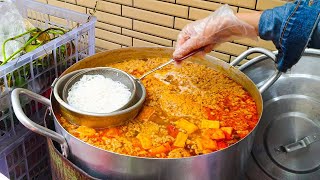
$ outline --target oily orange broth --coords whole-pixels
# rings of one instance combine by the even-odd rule
[[[170,65],[146,77],[142,82],[146,88],[147,92],[146,101],[138,116],[133,120],[121,126],[117,127],[98,130],[82,126],[78,126],[71,124],[62,117],[59,120],[63,127],[70,133],[76,137],[90,144],[103,149],[123,154],[144,157],[167,158],[176,158],[194,156],[213,152],[227,147],[235,143],[248,134],[256,125],[258,121],[257,107],[253,99],[247,91],[240,85],[221,73],[207,67],[195,63],[184,61],[181,67]],[[146,60],[129,60],[129,61],[106,65],[126,71],[134,76],[139,77],[149,70],[167,61],[167,58],[154,58]]]

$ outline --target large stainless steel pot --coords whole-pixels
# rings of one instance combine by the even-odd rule
[[[320,158],[319,154],[320,150],[320,91],[320,50],[312,49],[306,49],[298,63],[294,66],[286,73],[281,76],[263,95],[264,107],[264,111],[260,121],[258,129],[253,146],[249,165],[247,175],[249,179],[270,180],[282,180],[286,179],[293,180],[320,180]],[[263,55],[247,64],[243,65],[241,69],[257,84],[262,84],[266,79],[265,77],[274,73],[274,62]]]
[[[77,139],[66,131],[60,124],[57,118],[61,112],[58,104],[52,93],[50,100],[24,89],[15,89],[12,93],[12,100],[13,108],[17,117],[23,125],[35,132],[50,138],[60,143],[64,157],[65,156],[89,174],[96,177],[104,179],[173,179],[177,180],[198,179],[217,179],[221,180],[226,179],[237,179],[245,171],[246,165],[251,149],[256,128],[239,142],[225,149],[208,154],[186,158],[170,159],[161,159],[136,157],[118,154],[97,148]],[[269,51],[259,48],[252,48],[238,57],[231,65],[225,62],[217,60],[207,55],[206,60],[199,58],[190,58],[191,61],[208,66],[225,74],[246,88],[254,99],[257,105],[259,117],[262,115],[263,103],[261,93],[265,90],[282,74],[277,70],[259,90],[254,83],[244,74],[236,68],[234,66],[251,53],[262,53],[275,60],[275,55]],[[61,74],[64,75],[83,68],[105,66],[109,63],[124,61],[131,59],[143,59],[159,57],[170,58],[173,51],[171,48],[127,48],[104,52],[85,59],[77,63]],[[19,94],[24,94],[35,100],[40,102],[50,107],[54,117],[54,121],[56,132],[43,127],[33,122],[24,114],[19,101]]]

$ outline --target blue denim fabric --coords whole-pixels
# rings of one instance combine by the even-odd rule
[[[293,3],[288,3],[283,6],[268,10],[264,11],[261,16],[259,24],[259,36],[263,39],[268,40],[272,40],[279,52],[277,56],[277,67],[279,70],[284,72],[291,68],[293,65],[297,63],[306,47],[320,48],[320,26],[319,22],[320,16],[320,0],[298,0]]]

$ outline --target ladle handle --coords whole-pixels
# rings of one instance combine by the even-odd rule
[[[69,151],[67,143],[64,137],[56,132],[53,131],[49,129],[35,123],[30,119],[26,116],[22,109],[19,97],[22,93],[23,94],[34,100],[43,104],[49,107],[51,106],[51,104],[50,100],[44,97],[26,89],[18,88],[17,88],[12,91],[11,97],[12,105],[15,114],[18,119],[25,127],[34,132],[49,138],[57,142],[61,145],[62,153],[65,157],[67,157]]]
[[[194,55],[199,52],[204,50],[206,48],[204,47],[197,49],[193,51],[192,51],[188,54],[187,55],[180,58],[175,59],[171,59],[167,62],[153,69],[142,75],[139,79],[140,80],[141,80],[150,74],[170,64],[173,62],[177,61],[181,61],[186,59]]]
[[[169,61],[153,69],[142,75],[139,79],[140,80],[141,80],[150,74],[168,65],[172,63],[173,62],[175,61],[172,59],[169,60]]]
[[[181,61],[186,59],[194,55],[199,52],[204,51],[205,47],[201,47],[201,48],[195,50],[190,52],[190,53],[180,58],[173,59],[176,61]]]

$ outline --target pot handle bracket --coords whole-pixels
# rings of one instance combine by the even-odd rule
[[[34,132],[49,138],[59,143],[61,147],[62,151],[62,155],[67,158],[69,154],[69,149],[66,141],[64,137],[56,132],[53,131],[47,128],[42,126],[35,123],[25,115],[21,106],[19,96],[23,94],[34,100],[43,104],[49,107],[51,107],[51,103],[49,99],[48,99],[29,90],[24,89],[20,88],[15,88],[12,92],[11,96],[12,106],[16,116],[21,123],[30,130]]]
[[[231,66],[236,66],[248,56],[251,54],[256,53],[260,53],[270,58],[274,61],[276,60],[276,57],[274,53],[270,51],[263,48],[252,48],[248,50],[239,55],[235,60],[230,63]],[[268,89],[281,75],[283,73],[277,69],[276,69],[275,73],[260,87],[259,88],[259,92],[262,93]],[[262,55],[251,60],[247,63],[239,67],[239,70],[242,70],[252,65],[258,60],[262,59],[262,57],[265,58]]]

